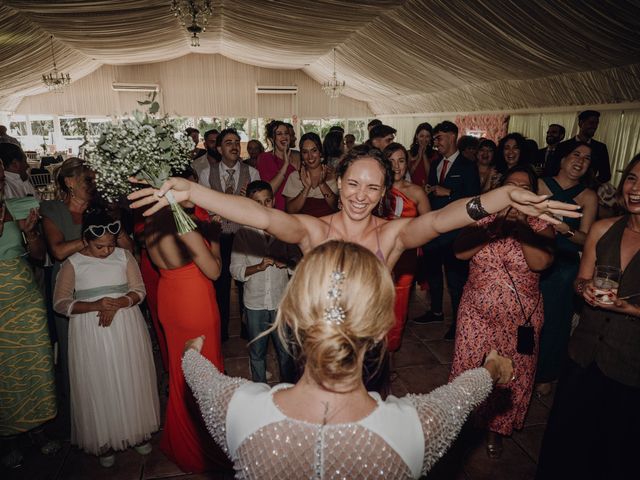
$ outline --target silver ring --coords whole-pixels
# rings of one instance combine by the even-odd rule
[[[511,380],[512,381],[514,381],[516,377],[515,374],[513,374]]]

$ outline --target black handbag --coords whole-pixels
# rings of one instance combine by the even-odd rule
[[[531,323],[531,319],[538,307],[541,297],[541,293],[538,291],[538,297],[535,305],[530,314],[526,315],[524,307],[522,303],[515,284],[511,275],[503,261],[501,262],[510,280],[524,319],[525,320],[524,324],[517,327],[517,336],[516,351],[521,354],[526,355],[533,355],[535,347],[534,328]]]

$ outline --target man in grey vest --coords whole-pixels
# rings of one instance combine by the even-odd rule
[[[216,147],[221,159],[218,163],[210,163],[199,172],[199,183],[207,187],[224,193],[243,196],[247,185],[251,182],[260,179],[258,171],[254,168],[242,162],[240,156],[241,149],[240,137],[235,129],[230,128],[224,130],[217,136]],[[228,338],[228,329],[230,305],[230,295],[231,277],[229,267],[234,235],[241,226],[222,217],[221,222],[220,249],[222,266],[220,277],[215,282],[216,294],[221,320],[221,339],[224,343]],[[241,289],[241,284],[237,287]],[[242,302],[240,297],[240,306]]]

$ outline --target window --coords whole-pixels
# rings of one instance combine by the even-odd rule
[[[27,123],[24,121],[18,121],[14,122],[10,122],[9,126],[9,130],[11,135],[14,135],[19,137],[28,135],[27,134]]]
[[[88,135],[96,139],[103,133],[106,128],[106,126],[110,124],[110,120],[105,119],[103,120],[87,120]]]
[[[247,142],[251,138],[250,133],[249,122],[247,118],[239,117],[227,117],[224,122],[225,128],[233,128],[237,131],[240,136],[242,142]]]
[[[196,128],[200,131],[202,137],[204,137],[205,132],[209,130],[214,129],[220,131],[224,128],[222,119],[215,117],[200,117],[198,121]]]
[[[32,135],[47,137],[54,132],[54,127],[53,120],[35,120],[31,122]]]
[[[83,138],[87,132],[87,121],[83,118],[61,118],[60,121],[61,132],[64,137]]]
[[[355,144],[361,144],[369,139],[369,133],[367,127],[367,120],[348,120],[345,134],[351,134],[355,136]]]

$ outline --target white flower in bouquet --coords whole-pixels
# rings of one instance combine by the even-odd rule
[[[189,165],[192,140],[182,133],[176,124],[166,117],[157,118],[153,115],[158,112],[159,106],[154,93],[150,100],[138,103],[142,105],[149,105],[149,113],[144,113],[137,111],[133,112],[133,119],[127,119],[108,125],[96,143],[87,147],[87,161],[90,167],[96,174],[96,186],[106,200],[113,201],[133,191],[133,186],[128,179],[132,177],[145,180],[157,189],[171,176],[172,172],[182,172]],[[196,228],[193,222],[177,203],[171,201],[173,195],[167,195],[180,235]]]

